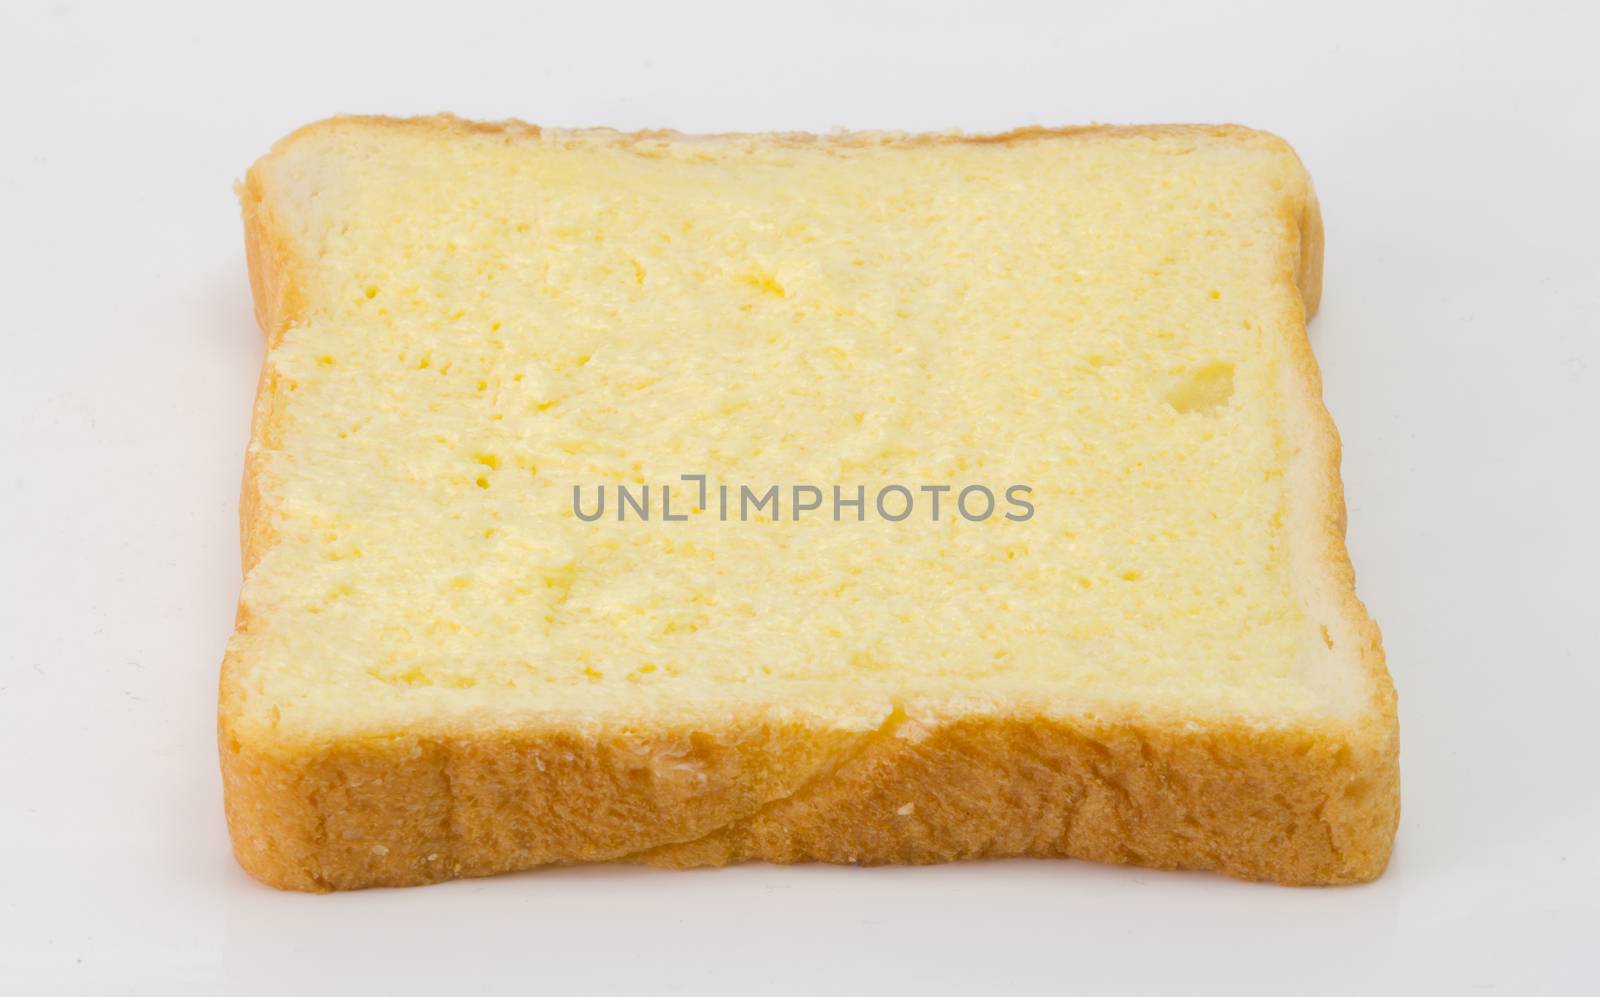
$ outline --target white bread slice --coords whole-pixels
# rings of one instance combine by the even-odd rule
[[[1238,127],[1031,129],[995,136],[618,134],[436,119],[337,118],[296,131],[251,169],[240,191],[257,317],[268,338],[241,503],[246,582],[222,673],[219,736],[228,817],[238,861],[264,883],[307,891],[412,884],[576,861],[633,860],[679,867],[740,861],[923,862],[1002,855],[1066,856],[1307,884],[1370,880],[1386,865],[1398,815],[1397,720],[1377,630],[1357,599],[1345,546],[1338,446],[1304,328],[1319,296],[1322,232],[1311,182],[1281,139]],[[676,516],[697,500],[684,474],[784,493],[780,520],[725,521],[711,508],[662,522],[659,489],[671,484]],[[588,508],[599,485],[653,486],[651,520],[583,522],[571,510],[574,485]],[[1031,517],[972,521],[951,510],[958,490],[1026,484]],[[791,519],[791,486],[867,488],[866,522],[849,507]],[[871,495],[891,483],[913,492],[918,514],[897,523],[876,515]],[[920,486],[952,486],[937,522]]]

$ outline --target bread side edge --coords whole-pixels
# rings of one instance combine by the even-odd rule
[[[924,863],[1013,856],[1075,858],[1115,864],[1216,871],[1239,878],[1299,885],[1361,882],[1380,875],[1389,856],[1386,801],[1370,775],[1381,763],[1372,744],[1339,731],[1094,722],[1033,714],[970,716],[908,722],[902,712],[865,734],[749,717],[712,731],[553,730],[350,738],[315,746],[245,744],[223,754],[236,856],[248,872],[274,887],[311,891],[416,885],[576,862],[629,861],[679,868],[743,862]]]
[[[1346,542],[1347,519],[1341,470],[1342,444],[1335,423],[1323,400],[1320,369],[1311,346],[1308,323],[1321,301],[1325,236],[1320,206],[1313,183],[1291,147],[1282,142],[1283,151],[1292,158],[1302,182],[1285,201],[1282,221],[1285,228],[1284,271],[1301,305],[1301,314],[1285,329],[1291,370],[1288,378],[1293,396],[1290,400],[1305,434],[1296,442],[1297,460],[1307,461],[1306,489],[1293,500],[1307,505],[1311,527],[1296,542],[1304,544],[1332,604],[1326,608],[1340,619],[1355,642],[1354,651],[1370,694],[1354,724],[1348,738],[1363,763],[1359,776],[1363,793],[1370,795],[1374,823],[1369,830],[1373,849],[1380,849],[1386,862],[1398,827],[1400,799],[1398,700],[1387,665],[1380,630],[1355,591],[1355,575]]]
[[[269,357],[282,334],[299,316],[303,307],[302,275],[305,265],[268,206],[259,162],[236,188],[240,203],[246,258],[256,320],[264,338],[263,360],[252,410],[251,431],[244,458],[239,501],[241,569],[246,577],[275,540],[261,485],[261,451],[276,441],[281,404]],[[241,724],[243,696],[239,686],[243,665],[231,639],[219,672],[218,735],[225,812],[236,858],[246,870],[266,883],[313,890],[316,883],[282,875],[282,868],[310,866],[317,836],[317,801],[304,797],[263,759],[252,758],[243,746]],[[247,631],[251,622],[242,590],[236,612],[235,637]]]

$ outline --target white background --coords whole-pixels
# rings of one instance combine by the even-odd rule
[[[0,13],[0,457],[0,981],[19,990],[341,992],[381,974],[394,992],[883,992],[1600,993],[1591,948],[1600,936],[1600,779],[1596,746],[1600,280],[1596,276],[1600,21],[1589,4],[1254,3],[1033,5],[662,3],[614,9],[575,1],[502,7],[256,3],[244,7],[8,2]],[[1344,445],[1352,553],[1401,695],[1404,816],[1392,867],[1370,887],[1300,890],[1070,862],[988,862],[933,868],[748,867],[687,873],[621,868],[559,870],[410,890],[315,896],[276,893],[247,879],[229,855],[214,748],[215,677],[237,596],[236,494],[259,355],[231,182],[281,134],[334,111],[417,113],[439,110],[552,124],[723,130],[867,128],[994,130],[1025,123],[1235,121],[1279,132],[1297,147],[1318,183],[1327,225],[1326,297],[1311,333]]]

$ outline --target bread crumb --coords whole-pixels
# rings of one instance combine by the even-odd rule
[[[911,816],[915,811],[915,803],[909,802],[900,806],[895,813],[900,816]]]
[[[894,734],[897,739],[905,740],[915,743],[919,743],[927,738],[931,732],[928,727],[916,721],[907,720],[895,730]]]

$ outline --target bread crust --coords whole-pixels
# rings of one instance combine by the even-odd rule
[[[242,728],[237,660],[224,658],[219,694],[219,740],[226,812],[237,860],[252,876],[275,887],[310,891],[421,884],[571,862],[625,860],[679,868],[759,859],[773,862],[920,863],[999,856],[1068,857],[1162,868],[1202,869],[1288,884],[1337,884],[1375,879],[1387,864],[1400,812],[1396,701],[1377,628],[1357,598],[1346,546],[1338,435],[1321,400],[1320,375],[1301,319],[1283,330],[1291,345],[1290,399],[1302,416],[1293,460],[1304,462],[1310,545],[1370,679],[1373,700],[1352,725],[1298,728],[1069,718],[1027,711],[946,717],[898,706],[875,730],[844,730],[824,723],[767,716],[733,718],[721,729],[430,731],[320,743],[277,742]],[[239,189],[255,310],[270,350],[302,313],[304,267],[253,169]],[[274,541],[256,455],[278,439],[279,386],[264,363],[240,501],[242,558],[246,574]],[[1310,182],[1285,196],[1283,279],[1309,318],[1320,300],[1323,232]],[[998,143],[1103,133],[1264,137],[1236,126],[1024,129],[993,136],[864,134],[764,136],[771,141],[839,146],[957,142]],[[441,116],[421,119],[357,119],[386,126],[537,136],[538,127],[519,122],[488,124]],[[626,143],[673,137],[677,133],[647,132],[615,136]],[[306,133],[353,119],[330,119],[288,136],[279,147]],[[247,632],[251,622],[242,600],[236,627]]]

